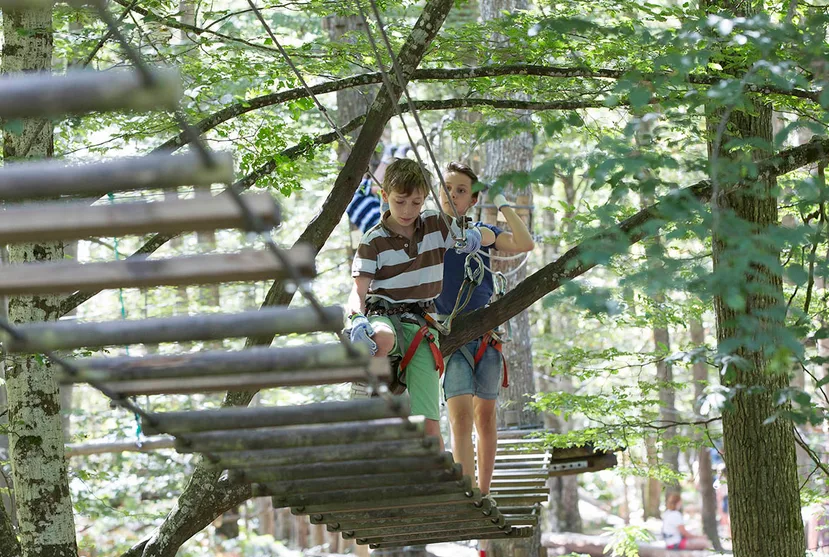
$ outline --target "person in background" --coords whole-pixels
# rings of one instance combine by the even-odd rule
[[[666,545],[666,549],[709,549],[711,546],[707,537],[690,533],[685,526],[684,518],[682,512],[681,494],[677,493],[672,493],[667,497],[666,506],[666,510],[662,515],[662,535]]]

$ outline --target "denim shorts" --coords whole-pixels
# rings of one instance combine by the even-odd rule
[[[444,395],[447,400],[453,397],[469,394],[485,400],[496,400],[501,385],[502,361],[502,356],[494,347],[488,346],[481,360],[474,369],[470,366],[469,362],[460,349],[453,353],[447,362],[444,377]],[[480,338],[466,344],[466,348],[474,359],[481,342]]]

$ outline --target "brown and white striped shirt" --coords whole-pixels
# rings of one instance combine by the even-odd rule
[[[390,230],[387,226],[390,212],[386,211],[377,225],[368,231],[362,238],[352,265],[352,277],[372,277],[368,294],[396,303],[408,303],[432,300],[441,294],[444,256],[447,249],[454,247],[454,237],[461,236],[461,230],[453,219],[450,230],[438,210],[427,210],[422,212],[416,221],[413,237],[409,239]]]

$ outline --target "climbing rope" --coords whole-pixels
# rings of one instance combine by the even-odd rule
[[[141,420],[139,414],[134,414],[136,425],[135,433],[136,439],[136,444],[140,446],[143,432]],[[120,307],[120,315],[122,320],[125,320],[127,316],[123,293],[123,288],[118,288],[118,296]],[[119,239],[116,235],[113,238],[113,248],[116,262],[120,260]],[[115,197],[113,192],[109,192],[107,196],[111,205],[115,203]],[[126,356],[130,356],[129,344],[124,346]]]
[[[374,0],[370,0],[380,32],[390,56],[393,68],[397,77],[398,85],[407,100],[409,110],[416,122],[426,148],[430,156],[440,183],[448,199],[453,215],[461,230],[460,238],[454,234],[446,214],[440,211],[442,217],[454,240],[461,245],[465,242],[464,233],[466,226],[466,220],[460,217],[446,185],[428,138],[423,128],[410,96],[401,70],[388,38],[383,28],[382,20]],[[360,0],[356,0],[356,4],[366,31],[366,34],[378,64],[384,85],[390,97],[393,98],[393,89],[390,77],[383,62],[382,57],[370,29],[368,20]],[[394,103],[395,113],[399,119],[411,145],[415,144],[398,104]],[[441,206],[440,200],[429,180],[424,174],[431,194],[437,205]],[[425,165],[418,151],[415,147],[413,151],[421,170],[425,172]]]
[[[350,142],[330,115],[327,110],[310,88],[301,73],[293,62],[291,58],[281,44],[264,18],[259,9],[252,0],[247,0],[250,7],[262,24],[268,35],[275,45],[288,66],[289,66],[298,79],[306,94],[311,97],[317,109],[327,121],[335,133],[342,144],[351,152],[354,149]],[[368,176],[378,185],[382,185],[371,171],[367,169]]]

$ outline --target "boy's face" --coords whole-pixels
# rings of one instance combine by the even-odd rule
[[[415,221],[419,216],[426,198],[422,193],[417,192],[407,195],[395,192],[387,193],[384,191],[382,194],[383,201],[388,202],[392,219],[400,225],[407,227],[413,225]]]
[[[445,183],[455,207],[460,216],[465,215],[468,209],[474,205],[477,201],[477,194],[472,194],[472,181],[470,177],[464,174],[456,172],[449,172],[444,176]],[[452,216],[452,207],[445,191],[441,188],[441,203],[443,211]]]

